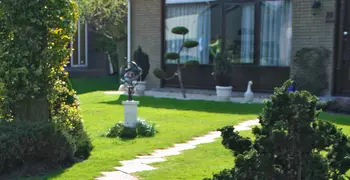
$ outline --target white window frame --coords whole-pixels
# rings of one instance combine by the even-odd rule
[[[73,45],[73,39],[70,44],[72,50],[70,60],[71,67],[88,67],[88,26],[86,20],[84,24],[85,28],[85,37],[84,35],[85,41],[85,64],[81,64],[81,42],[80,44],[81,38],[81,33],[80,29],[81,27],[80,20],[78,20],[77,31],[78,32],[77,34],[78,38],[77,36],[78,45],[77,50],[78,64],[74,64],[74,57],[73,52],[74,54]]]

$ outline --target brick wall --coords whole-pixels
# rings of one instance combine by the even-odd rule
[[[336,15],[336,0],[322,0],[322,6],[318,9],[312,9],[312,0],[293,0],[293,33],[292,48],[293,56],[300,49],[306,47],[318,47],[322,46],[326,48],[332,52],[331,58],[327,62],[327,72],[328,76],[329,86],[328,90],[323,94],[330,95],[332,90],[333,68],[333,50],[334,44],[335,26],[335,22],[330,23],[326,23],[326,16],[327,12],[333,12],[334,16]],[[291,77],[295,72],[296,66],[291,62]]]
[[[156,78],[153,74],[153,69],[161,67],[161,31],[161,0],[132,0],[132,21],[132,34],[131,38],[132,44],[131,50],[133,54],[133,52],[140,44],[142,48],[149,56],[150,60],[150,71],[148,76],[146,80],[148,84],[148,88],[160,87],[160,80]]]

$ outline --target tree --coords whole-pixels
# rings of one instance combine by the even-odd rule
[[[75,33],[78,14],[75,2],[70,0],[57,0],[53,1],[45,0],[28,1],[24,0],[1,0],[0,5],[0,89],[1,104],[0,108],[0,138],[0,174],[6,167],[10,169],[15,166],[31,161],[38,162],[48,161],[55,163],[66,161],[74,161],[78,158],[87,158],[92,148],[91,142],[83,128],[80,113],[76,99],[67,104],[69,97],[74,97],[74,90],[70,90],[67,84],[67,73],[64,68],[71,51],[67,47]]]
[[[223,138],[222,143],[225,147],[231,149],[236,157],[235,162],[235,168],[226,170],[214,175],[213,180],[217,180],[230,179],[234,180],[249,179],[270,180],[274,179],[297,180],[326,180],[330,179],[337,180],[344,179],[344,175],[350,169],[350,145],[349,138],[345,135],[331,123],[327,121],[317,119],[319,113],[316,109],[316,105],[318,101],[317,97],[312,95],[306,91],[286,92],[292,83],[289,79],[281,88],[276,88],[271,101],[267,101],[263,110],[259,117],[261,128],[255,127],[252,131],[255,137],[255,142],[248,138],[242,137],[234,130],[233,126],[227,126],[220,129]]]
[[[127,0],[78,0],[78,4],[81,14],[81,20],[85,20],[89,25],[89,30],[98,34],[100,36],[97,39],[102,50],[106,52],[108,56],[112,58],[112,63],[115,70],[119,70],[119,67],[124,64],[125,59],[120,56],[125,50],[126,44],[125,40],[127,36]]]
[[[178,52],[169,52],[165,54],[165,60],[172,60],[176,61],[177,65],[177,69],[171,77],[166,77],[166,73],[161,69],[158,68],[154,69],[153,73],[157,78],[167,80],[173,79],[174,77],[178,77],[179,84],[182,91],[183,97],[186,98],[186,92],[183,83],[182,70],[185,68],[198,66],[199,64],[198,60],[192,60],[186,61],[184,65],[180,64],[180,59],[181,53],[184,48],[192,48],[197,47],[199,43],[196,41],[190,40],[186,40],[185,37],[189,32],[189,31],[186,27],[178,26],[179,27],[174,27],[171,32],[174,34],[181,35],[182,37],[182,44]]]

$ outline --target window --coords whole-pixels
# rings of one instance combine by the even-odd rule
[[[292,29],[292,2],[288,0],[289,1],[265,1],[261,2],[261,15],[260,46],[260,65],[279,66],[289,66],[291,57],[291,51]]]
[[[238,4],[232,3],[225,3],[224,16],[225,14],[225,34],[224,38],[225,44],[225,51],[232,63],[254,63],[254,24],[255,4],[253,3]]]
[[[257,64],[263,66],[289,66],[290,62],[291,54],[292,10],[292,4],[290,0],[261,0],[243,2],[240,0],[166,0],[165,19],[165,46],[166,52],[177,52],[181,45],[182,37],[171,33],[172,28],[178,26],[186,26],[189,30],[189,34],[185,37],[190,40],[196,40],[200,43],[198,47],[190,49],[185,49],[181,52],[180,56],[181,64],[188,60],[197,60],[202,64],[211,64],[215,53],[222,52],[226,53],[232,63],[253,64]],[[174,61],[167,61],[168,64],[175,63]]]
[[[72,55],[70,59],[70,66],[73,67],[86,67],[88,64],[88,35],[87,24],[84,22],[78,21],[77,30],[76,34],[74,38],[74,41],[71,42],[70,47],[73,47],[72,51],[73,51]]]

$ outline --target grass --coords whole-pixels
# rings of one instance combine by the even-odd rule
[[[142,118],[157,124],[159,132],[155,137],[149,138],[141,138],[132,140],[110,139],[101,136],[116,123],[123,120],[123,107],[120,103],[128,98],[126,96],[112,95],[107,95],[92,86],[87,90],[84,89],[85,85],[97,84],[102,81],[98,80],[85,79],[81,82],[80,80],[72,80],[73,86],[78,91],[84,120],[85,128],[91,137],[94,148],[89,159],[80,163],[75,164],[71,167],[48,175],[34,178],[28,178],[31,180],[43,179],[76,180],[91,180],[95,177],[101,176],[100,172],[115,170],[114,167],[119,165],[119,161],[123,160],[132,159],[136,156],[151,153],[155,149],[162,148],[166,148],[176,143],[188,141],[194,137],[202,135],[228,124],[235,124],[245,120],[254,119],[261,110],[262,105],[247,105],[228,103],[222,103],[203,101],[186,101],[154,98],[148,97],[139,97],[134,99],[140,100],[139,115]],[[106,81],[111,84],[102,86],[102,90],[115,90],[117,87],[116,83]]]
[[[221,144],[221,138],[212,143],[199,145],[197,148],[185,151],[180,155],[168,157],[167,161],[153,164],[151,165],[158,168],[157,170],[149,171],[145,171],[135,174],[142,179],[148,180],[161,180],[166,179],[187,180],[209,178],[215,173],[217,173],[223,169],[232,168],[234,164],[234,158],[230,150],[224,148]],[[335,114],[325,113],[321,113],[320,119],[327,120],[333,122],[337,127],[342,128],[345,134],[350,135],[350,116],[346,115]],[[239,133],[243,136],[253,138],[251,131],[243,131]],[[350,176],[350,171],[346,174]]]
[[[119,161],[131,159],[138,155],[144,155],[150,153],[155,149],[166,148],[176,143],[188,141],[195,136],[200,136],[225,125],[238,123],[244,120],[255,119],[260,112],[263,106],[258,104],[247,105],[221,102],[199,101],[186,101],[154,98],[148,97],[135,97],[135,99],[140,101],[139,110],[139,117],[157,123],[159,132],[155,137],[149,138],[141,138],[133,140],[110,139],[101,136],[116,123],[123,120],[123,107],[120,103],[128,98],[126,96],[112,95],[105,95],[102,91],[111,90],[116,90],[118,87],[118,81],[115,76],[106,78],[84,79],[73,79],[72,83],[79,95],[84,121],[85,128],[91,137],[94,148],[90,157],[88,160],[78,163],[67,169],[62,169],[45,176],[30,178],[26,180],[40,180],[44,179],[67,180],[91,180],[96,177],[101,176],[100,172],[105,171],[113,171],[115,166],[119,165]],[[186,151],[182,154],[178,156],[169,157],[169,161],[159,163],[154,165],[162,167],[156,171],[142,172],[137,175],[146,179],[181,179],[200,179],[206,177],[211,177],[212,174],[226,168],[232,167],[233,163],[233,157],[231,153],[222,146],[219,140],[214,143],[202,145],[195,149]],[[344,132],[350,134],[350,125],[349,116],[341,115],[334,115],[326,113],[322,113],[320,118],[332,121],[340,127],[344,128]]]
[[[157,167],[157,170],[149,171],[145,171],[135,174],[142,179],[158,180],[171,179],[181,180],[202,179],[206,177],[212,177],[212,174],[228,168],[232,168],[234,162],[234,158],[231,151],[224,148],[221,144],[221,138],[212,143],[204,144],[198,146],[194,149],[184,151],[181,155],[167,157],[165,162],[157,163],[152,164],[152,166]],[[252,137],[252,133],[249,131],[243,131],[239,133],[246,137]]]

